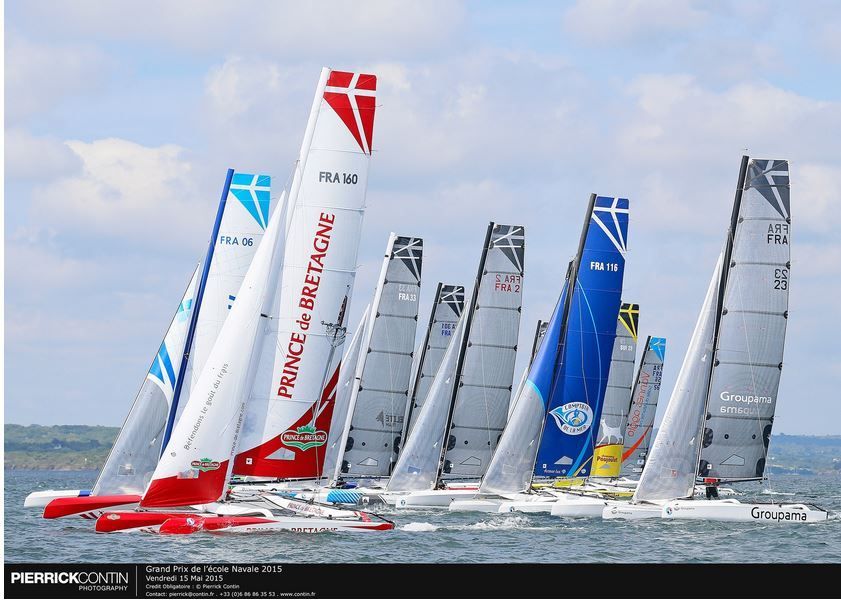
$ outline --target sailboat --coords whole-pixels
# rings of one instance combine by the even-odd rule
[[[198,378],[136,512],[110,512],[97,519],[97,531],[143,530],[177,534],[205,531],[293,530],[302,532],[387,530],[394,527],[389,521],[361,512],[304,504],[258,488],[228,489],[233,475],[289,477],[319,469],[324,456],[318,452],[326,442],[340,366],[336,351],[345,339],[344,317],[351,291],[360,236],[372,136],[376,79],[373,75],[323,70],[321,75],[287,203],[273,215],[232,308]]]
[[[609,503],[601,514],[605,519],[657,517],[676,519],[802,523],[827,520],[828,512],[806,503],[743,503],[735,499],[716,499],[715,489],[721,483],[759,480],[763,478],[783,363],[784,338],[787,324],[790,269],[790,195],[788,161],[755,159],[743,156],[728,231],[668,407],[631,503]],[[697,477],[710,487],[708,499],[693,499]]]
[[[381,500],[399,507],[426,507],[447,506],[454,495],[476,495],[476,482],[483,474],[505,426],[511,394],[521,310],[524,267],[525,236],[523,226],[497,224],[492,222],[488,227],[472,295],[463,312],[409,437],[393,471]]]
[[[40,491],[30,494],[25,501],[26,507],[44,507],[44,517],[49,519],[71,516],[96,517],[103,508],[136,507],[154,470],[161,452],[183,405],[178,401],[190,391],[191,375],[202,368],[209,347],[214,343],[262,236],[270,211],[270,177],[236,172],[228,169],[205,258],[194,273],[107,459],[91,491]]]
[[[549,478],[576,478],[589,473],[595,445],[596,428],[601,416],[619,314],[627,240],[629,203],[627,199],[593,195],[590,198],[576,256],[569,266],[561,294],[505,431],[480,485],[478,499],[453,501],[449,506],[451,511],[549,511],[553,503],[566,494],[548,487],[534,492],[532,485],[534,476]]]

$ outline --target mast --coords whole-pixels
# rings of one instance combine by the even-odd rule
[[[428,346],[431,332],[434,324],[436,312],[442,289],[443,283],[439,282],[436,289],[427,329],[424,338],[418,362],[412,389],[410,392],[405,413],[404,426],[401,435],[401,446],[405,445],[406,438],[409,433],[409,426],[414,408],[414,403],[418,390]]]
[[[576,284],[581,259],[584,249],[597,194],[591,193],[588,203],[587,209],[576,255],[568,265],[567,280],[567,290],[561,315],[561,326],[557,354],[560,361],[564,360],[563,353],[568,327],[568,319]],[[554,389],[557,383],[559,369],[554,369],[550,391]],[[544,426],[549,409],[549,403],[547,398],[544,409]],[[541,429],[537,442],[537,449],[540,449],[544,428]],[[529,484],[526,490],[530,491],[534,476],[533,468],[529,477]],[[538,453],[537,452],[534,459],[536,464]]]
[[[743,155],[741,161],[734,201],[733,205],[722,258],[721,270],[716,301],[716,310],[713,331],[713,360],[710,365],[709,370],[710,376],[707,381],[707,389],[704,395],[704,409],[702,413],[697,446],[696,471],[699,467],[703,443],[704,424],[708,409],[712,384],[712,374],[718,362],[718,352],[721,324],[721,320],[728,278],[730,269],[736,230],[740,213],[745,180],[750,156]]]
[[[449,443],[449,438],[456,398],[461,384],[461,375],[473,317],[479,292],[479,288],[484,271],[487,255],[490,245],[494,222],[490,222],[487,231],[471,298],[469,313],[465,316],[466,320],[464,334],[462,339],[455,371],[454,383],[441,447],[437,473],[435,479],[436,485],[440,484],[444,465],[444,459]]]
[[[175,420],[181,392],[192,346],[205,289],[223,216],[225,211],[226,203],[234,173],[233,169],[229,168],[227,172],[212,233],[210,239],[195,299],[194,307],[189,326],[185,343],[183,356],[177,377],[171,405],[162,441],[160,454],[162,455],[171,436]]]

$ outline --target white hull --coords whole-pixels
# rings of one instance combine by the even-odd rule
[[[603,519],[617,519],[634,520],[654,518],[660,518],[662,514],[662,506],[658,505],[644,504],[633,504],[625,502],[608,502],[602,511],[601,515]]]
[[[43,508],[51,501],[58,498],[73,497],[81,496],[82,490],[45,490],[43,491],[34,491],[27,496],[24,502],[24,508]]]
[[[829,514],[825,511],[799,503],[790,504],[762,503],[758,504],[744,503],[729,499],[727,500],[688,500],[672,501],[665,504],[662,513],[663,519],[684,520],[700,520],[746,522],[779,523],[810,523],[826,521]]]
[[[445,489],[443,490],[433,490],[404,493],[396,492],[385,492],[380,496],[383,502],[398,509],[409,508],[445,508],[449,507],[451,503],[457,500],[464,500],[473,499],[477,494],[477,489]]]
[[[568,497],[560,499],[551,506],[551,515],[557,517],[601,517],[603,511],[607,504],[606,500],[598,498],[588,497],[581,496],[577,497],[570,495]]]
[[[454,512],[472,512],[499,513],[499,509],[501,505],[505,500],[500,498],[475,498],[471,499],[457,500],[450,503],[449,507],[449,511]]]
[[[478,498],[453,501],[449,506],[449,511],[460,512],[466,512],[470,511],[490,513],[509,513],[513,512],[530,513],[548,513],[559,499],[565,498],[569,495],[554,492],[547,494],[530,494],[522,493],[508,495],[504,498]]]

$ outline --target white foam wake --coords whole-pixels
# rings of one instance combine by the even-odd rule
[[[397,529],[412,532],[433,532],[438,530],[438,526],[427,522],[412,522],[401,526]]]

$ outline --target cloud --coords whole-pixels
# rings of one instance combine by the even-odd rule
[[[33,115],[40,114],[59,104],[66,96],[77,94],[86,94],[96,91],[104,80],[104,76],[110,64],[103,52],[90,44],[46,45],[33,42],[13,30],[7,31],[5,56],[6,108],[6,122],[13,124]]]
[[[204,239],[207,225],[211,220],[209,204],[200,200],[192,176],[193,166],[184,149],[175,145],[148,147],[125,140],[110,138],[91,142],[71,141],[66,143],[82,164],[81,173],[60,179],[35,188],[31,213],[40,224],[49,225],[66,234],[71,231],[79,235],[91,235],[153,246],[167,245],[171,247],[195,246],[194,240]]]
[[[622,45],[630,42],[652,45],[663,38],[673,37],[703,26],[709,17],[707,4],[693,0],[578,0],[563,16],[564,29],[581,40],[593,45]]]
[[[67,144],[50,136],[37,137],[25,130],[20,128],[6,130],[5,145],[5,160],[6,176],[10,178],[25,179],[35,179],[52,178],[68,174],[78,170],[82,163],[77,154],[73,152]]]
[[[58,37],[69,35],[98,40],[151,42],[171,48],[195,53],[244,52],[282,56],[289,60],[309,60],[341,57],[414,56],[420,51],[439,52],[442,45],[452,38],[465,16],[464,4],[450,0],[370,0],[364,4],[331,0],[320,3],[260,1],[245,4],[185,0],[175,3],[164,0],[150,0],[141,4],[113,4],[90,0],[31,0],[21,7],[19,19]],[[333,65],[338,69],[347,65]]]

